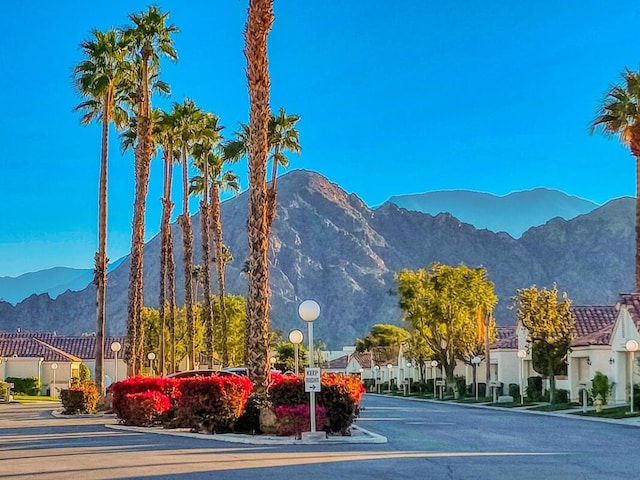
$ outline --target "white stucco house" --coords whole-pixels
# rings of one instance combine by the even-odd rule
[[[45,394],[53,389],[56,393],[69,386],[72,378],[79,377],[80,364],[84,363],[90,370],[92,379],[95,375],[95,336],[60,336],[55,333],[13,332],[0,332],[0,381],[10,377],[25,378],[32,377],[39,378],[41,385],[40,394]],[[116,362],[116,358],[109,346],[116,341],[125,346],[125,336],[106,337],[104,370],[109,379],[116,381],[116,368],[118,380],[122,380],[126,376],[127,366],[122,357],[122,350]]]

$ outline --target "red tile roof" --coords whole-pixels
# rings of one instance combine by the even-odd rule
[[[329,369],[346,369],[349,362],[350,355],[346,355],[324,363],[322,368]]]
[[[369,353],[365,353],[357,352],[352,355],[352,356],[358,363],[362,368],[370,368],[375,365],[374,364],[372,355]]]
[[[70,361],[69,355],[85,360],[95,359],[95,336],[60,336],[50,332],[0,332],[0,356],[8,357],[12,356],[34,358],[43,358],[47,361],[55,361],[66,362]],[[105,359],[113,359],[114,355],[110,348],[111,343],[118,341],[124,347],[127,338],[123,336],[105,337]],[[46,347],[43,343],[54,347],[53,349]],[[59,353],[56,349],[68,354]]]
[[[617,309],[613,306],[572,306],[571,310],[575,320],[575,324],[576,336],[571,345],[574,347],[580,346],[601,345],[608,345],[613,328],[617,315]]]
[[[622,305],[626,306],[627,309],[637,329],[640,331],[640,293],[623,293],[619,295],[618,302]]]

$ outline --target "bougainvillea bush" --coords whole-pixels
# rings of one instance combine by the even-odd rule
[[[156,392],[161,393],[169,399],[170,405],[170,409],[164,414],[169,418],[173,417],[174,410],[180,396],[179,382],[175,379],[159,377],[146,377],[139,376],[129,378],[119,382],[113,383],[109,388],[113,395],[112,402],[112,408],[117,417],[122,421],[129,418],[128,416],[130,412],[127,402],[126,396],[132,394],[148,392]]]
[[[134,377],[112,384],[110,388],[113,394],[113,410],[121,422],[128,425],[148,426],[160,423],[167,427],[186,427],[196,431],[217,432],[230,431],[238,417],[242,414],[248,397],[252,389],[252,385],[248,378],[239,376],[217,377],[184,378]]]
[[[300,440],[303,432],[310,431],[310,409],[309,405],[298,405],[296,406],[279,406],[275,408],[275,414],[279,421],[277,435],[289,436],[294,435]],[[316,406],[316,410],[315,414],[316,420],[316,427],[317,431],[323,431],[329,424],[324,407]]]
[[[187,427],[193,430],[214,433],[230,432],[234,424],[243,412],[248,398],[253,386],[250,380],[243,376],[228,376],[214,377],[185,378],[180,380],[179,386],[181,394],[176,409],[176,426]]]
[[[323,429],[332,434],[348,435],[350,427],[358,412],[358,405],[364,392],[364,387],[359,377],[340,374],[321,374],[321,391],[316,394],[317,405],[324,409],[328,424]],[[273,375],[272,379],[273,383],[270,389],[270,397],[275,409],[282,406],[291,407],[296,407],[309,404],[309,393],[304,392],[304,379],[290,375]]]
[[[150,426],[158,424],[162,422],[166,413],[171,409],[171,403],[169,397],[166,395],[157,391],[145,391],[147,392],[132,393],[126,394],[122,403],[120,420],[126,425],[145,426]]]

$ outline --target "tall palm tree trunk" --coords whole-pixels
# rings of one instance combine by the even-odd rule
[[[135,150],[135,171],[136,185],[135,192],[130,277],[128,317],[128,334],[129,348],[128,353],[129,367],[132,375],[138,375],[142,368],[142,357],[144,341],[141,312],[144,301],[143,283],[144,269],[144,241],[146,201],[148,190],[150,164],[153,153],[153,144],[151,139],[152,125],[148,84],[148,57],[142,59],[142,84],[140,99],[137,112],[138,140]]]
[[[163,375],[166,373],[165,356],[166,358],[166,328],[167,324],[166,317],[166,304],[169,254],[170,242],[169,243],[170,231],[170,221],[173,204],[171,200],[172,167],[171,154],[165,152],[164,171],[164,183],[162,203],[161,232],[160,284],[159,303],[160,331],[160,370]],[[167,152],[172,152],[173,148],[170,142]]]
[[[167,277],[169,292],[169,319],[168,319],[170,339],[170,373],[176,372],[176,292],[175,288],[176,284],[175,277],[176,269],[174,252],[173,235],[170,227],[167,231]]]
[[[249,375],[258,394],[266,393],[269,381],[268,335],[269,323],[268,223],[267,219],[266,164],[269,149],[267,136],[270,113],[269,101],[270,87],[267,52],[267,37],[273,22],[273,0],[250,0],[247,23],[245,33],[248,87],[250,100],[250,115],[249,128],[251,141],[249,147],[249,176],[250,186],[248,222],[249,262],[249,285],[247,299],[247,308],[245,352]]]
[[[202,315],[206,333],[206,337],[205,341],[208,367],[213,369],[214,357],[214,340],[213,313],[211,299],[210,245],[209,226],[209,206],[208,201],[203,199],[207,196],[206,182],[203,194],[203,198],[200,211],[201,219],[201,233],[202,251],[203,273],[203,306]],[[208,172],[203,178],[208,178]]]
[[[95,257],[95,263],[94,282],[96,286],[96,303],[97,307],[96,318],[95,371],[96,387],[102,399],[105,395],[104,372],[106,313],[106,273],[107,259],[106,254],[107,232],[107,201],[108,159],[108,145],[110,114],[110,107],[113,95],[112,88],[106,94],[102,119],[102,130],[101,161],[99,179],[99,229],[98,251]]]
[[[220,207],[220,195],[217,183],[214,180],[211,190],[211,212],[213,236],[216,251],[215,255],[220,309],[221,335],[221,354],[223,367],[229,366],[229,361],[227,335],[228,322],[225,303],[226,288],[225,287],[225,261],[223,247],[224,246]]]
[[[183,190],[183,211],[180,219],[183,235],[183,258],[185,285],[185,302],[188,336],[188,349],[189,369],[195,368],[195,322],[193,308],[193,288],[192,281],[193,259],[193,236],[191,220],[188,208],[188,162],[186,146],[183,146],[182,153],[182,160],[183,166],[182,170]]]

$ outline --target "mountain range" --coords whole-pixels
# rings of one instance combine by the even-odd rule
[[[540,226],[531,228],[517,238],[503,232],[497,233],[465,223],[448,213],[433,215],[401,208],[390,201],[372,210],[354,194],[349,194],[317,173],[296,169],[278,179],[278,215],[274,223],[270,247],[272,300],[270,317],[274,328],[286,334],[290,329],[303,327],[297,315],[297,306],[303,299],[314,298],[321,306],[321,314],[315,325],[316,337],[331,348],[338,348],[364,336],[375,323],[402,323],[395,290],[394,273],[403,268],[415,269],[426,267],[433,261],[454,265],[485,266],[500,299],[496,311],[498,324],[512,324],[515,319],[511,299],[516,290],[533,284],[550,286],[554,281],[577,305],[613,304],[618,293],[631,290],[633,285],[635,201],[631,198],[616,199],[587,213],[568,220],[557,217]],[[16,305],[0,301],[0,330],[57,331],[60,335],[95,331],[95,288],[90,285],[78,292],[67,291],[53,300],[46,294],[33,295]],[[229,264],[226,277],[229,293],[245,295],[247,279],[242,270],[248,251],[246,235],[248,196],[246,192],[223,203],[222,210],[225,240],[235,259]],[[126,319],[129,258],[108,274],[107,334],[123,334],[126,330]],[[159,237],[154,237],[147,245],[145,252],[145,305],[157,307],[159,275]],[[177,267],[177,280],[182,278],[180,229],[174,223]],[[194,215],[194,239],[199,238],[199,216]],[[201,254],[200,243],[196,240],[195,251],[196,264]],[[183,287],[178,283],[178,301],[183,302]]]
[[[83,290],[93,280],[94,269],[81,269],[65,267],[56,267],[23,274],[16,277],[0,277],[0,299],[10,303],[16,304],[33,294],[47,293],[53,299],[68,290],[75,291]],[[124,257],[110,264],[108,269],[109,273],[124,261]]]
[[[485,228],[495,232],[505,232],[516,238],[521,237],[524,232],[535,226],[543,225],[552,218],[559,217],[567,220],[592,211],[599,206],[596,203],[552,189],[538,188],[530,190],[513,192],[503,196],[486,193],[463,190],[440,191],[394,196],[388,200],[400,207],[434,215],[441,213],[449,213],[463,222],[472,224],[479,229]]]

